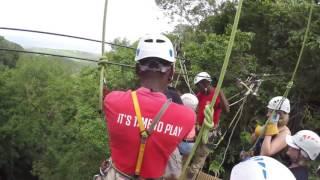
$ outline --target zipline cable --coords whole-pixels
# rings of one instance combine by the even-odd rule
[[[100,61],[98,60],[88,58],[84,58],[72,56],[63,55],[48,53],[33,51],[20,50],[4,48],[0,48],[0,51],[16,52],[21,53],[31,54],[35,54],[49,56],[64,58],[74,59],[84,61],[97,63]],[[133,69],[136,66],[125,64],[109,61],[108,60],[107,64],[112,65],[120,66]]]
[[[89,38],[77,36],[70,35],[57,33],[50,32],[44,31],[34,30],[18,28],[4,27],[0,27],[0,29],[5,30],[16,31],[29,32],[33,33],[44,34],[58,36],[70,38],[83,40],[92,42],[103,43],[103,41]],[[112,46],[116,46],[129,49],[135,50],[135,48],[126,46],[125,45],[121,45],[109,42],[104,42],[104,44],[107,44]]]
[[[21,50],[5,48],[0,48],[0,51],[16,52],[20,53],[31,54],[35,54],[47,56],[59,57],[62,58],[75,59],[77,60],[90,62],[94,63],[98,63],[98,65],[100,61],[97,59],[84,58],[80,57],[70,56],[57,54],[47,53],[35,51],[31,51]],[[133,65],[120,63],[111,61],[107,61],[106,64],[111,65],[123,67],[131,69],[133,69],[136,67]],[[174,74],[183,75],[183,73],[179,73],[177,72]]]
[[[18,28],[4,27],[0,27],[0,29],[4,30],[15,31],[29,32],[32,33],[45,34],[49,35],[65,37],[70,38],[83,40],[93,42],[102,43],[102,41],[100,40],[84,37],[77,36],[65,34],[49,32],[45,31],[34,30]],[[123,45],[113,43],[109,42],[104,42],[104,44],[108,44],[109,45],[123,48],[130,49],[135,51],[137,49],[135,48]],[[205,63],[197,60],[193,60],[187,59],[180,57],[176,57],[176,59],[180,59],[186,61],[192,61],[201,64]]]
[[[227,50],[222,68],[219,78],[219,80],[212,100],[210,104],[210,108],[214,109],[213,108],[214,105],[218,96],[226,71],[229,61],[236,33],[239,20],[241,11],[242,5],[243,0],[239,0],[238,6],[235,17],[234,22],[232,27],[232,31],[230,37],[230,39],[228,45]],[[206,127],[205,126],[204,127],[205,123],[203,123],[195,143],[189,156],[186,162],[183,167],[182,172],[182,173],[179,179],[182,180],[183,180],[184,177],[188,166],[189,166],[190,163],[194,154],[195,154],[197,148],[200,143],[201,140]]]

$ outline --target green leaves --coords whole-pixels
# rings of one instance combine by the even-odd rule
[[[98,97],[98,70],[90,68],[84,68],[81,73],[74,73],[73,68],[79,68],[77,63],[71,63],[61,59],[38,56],[22,56],[15,69],[6,69],[0,72],[0,90],[1,98],[0,105],[1,109],[0,114],[1,123],[0,130],[1,136],[0,141],[1,145],[0,152],[2,161],[0,161],[0,168],[10,177],[14,176],[19,179],[30,175],[31,167],[33,174],[42,179],[88,179],[95,173],[99,165],[100,161],[108,156],[108,150],[105,125],[104,121],[97,111]],[[12,168],[18,162],[20,168]],[[19,160],[24,158],[26,161]]]
[[[0,64],[7,66],[11,68],[16,66],[16,63],[19,58],[19,53],[15,52],[11,52],[5,51],[0,50]],[[4,37],[0,36],[0,48],[16,50],[22,50],[23,48],[19,45],[12,42],[7,41]]]

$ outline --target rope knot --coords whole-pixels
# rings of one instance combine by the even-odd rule
[[[204,114],[205,112],[205,118],[203,124],[203,129],[202,140],[203,144],[207,144],[208,143],[209,133],[210,129],[212,129],[214,125],[213,120],[213,116],[214,110],[208,103],[205,107]]]
[[[106,67],[106,66],[108,63],[107,57],[105,56],[101,56],[103,57],[99,58],[98,65],[101,66]]]
[[[287,85],[287,89],[291,89],[293,85],[293,81],[289,81]]]

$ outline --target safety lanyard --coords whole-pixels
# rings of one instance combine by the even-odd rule
[[[140,107],[138,100],[136,91],[132,91],[132,94],[131,92],[134,107],[135,111],[139,126],[140,132],[140,144],[138,156],[135,169],[135,176],[139,176],[141,171],[141,168],[143,160],[146,142],[148,137],[150,136],[154,129],[154,127],[159,121],[168,107],[171,102],[171,99],[167,100],[163,105],[159,111],[154,118],[150,127],[146,130],[143,123],[142,118]]]

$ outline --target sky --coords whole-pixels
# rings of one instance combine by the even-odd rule
[[[80,36],[96,39],[101,39],[102,35],[102,22],[104,6],[104,0],[0,0],[0,27],[5,27],[29,29],[43,31]],[[156,5],[154,0],[108,0],[108,6],[106,26],[106,40],[111,41],[116,38],[126,38],[132,42],[136,41],[142,36],[148,33],[161,33],[173,31],[174,25],[170,21]],[[25,47],[35,47],[78,50],[97,53],[101,52],[101,45],[97,43],[53,36],[14,31],[0,30],[0,36],[4,36],[7,39],[16,42]]]

